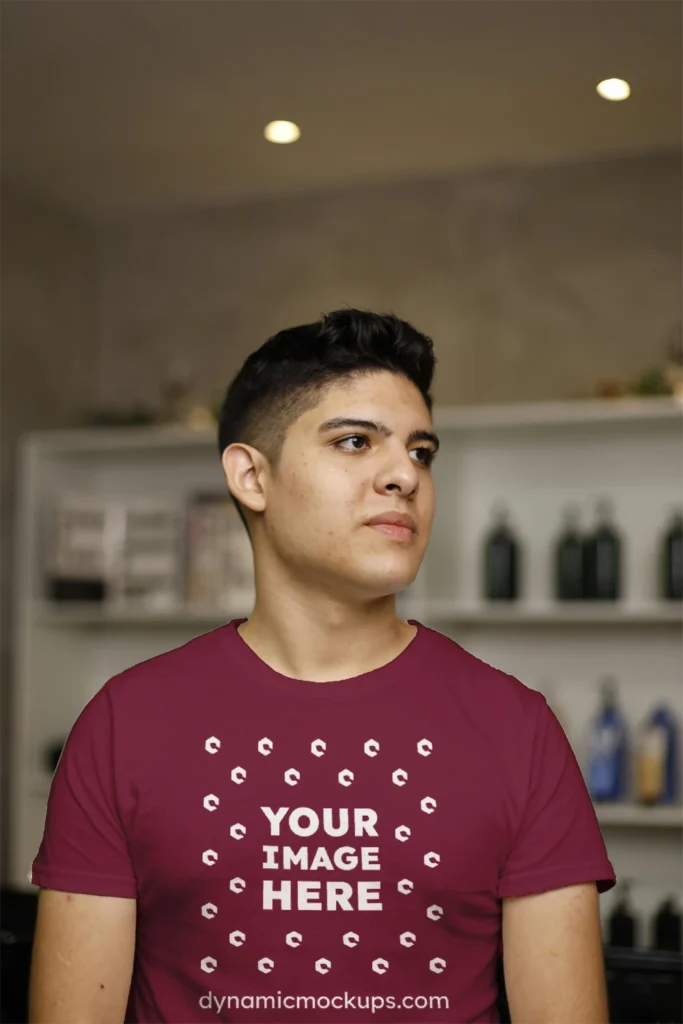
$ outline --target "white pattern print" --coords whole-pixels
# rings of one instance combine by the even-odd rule
[[[317,815],[307,807],[290,809],[289,826],[295,835],[308,836],[318,827]],[[378,836],[374,824],[379,816],[371,808],[353,808],[355,835]],[[339,826],[333,826],[334,808],[323,808],[323,827],[327,835],[343,835],[350,825],[348,808],[339,808]],[[335,910],[338,902],[349,900],[352,887],[347,883],[328,883],[328,910]],[[378,847],[361,847],[363,870],[378,869]],[[364,895],[364,900],[358,900],[357,910],[383,910],[378,891]],[[288,807],[277,810],[261,807],[271,823],[271,835],[280,837],[279,822]],[[399,767],[391,773],[392,784],[402,789],[409,781],[409,772]],[[310,743],[310,754],[321,759],[327,752],[327,743],[318,737]],[[364,741],[363,749],[366,757],[375,758],[380,754],[380,744],[375,738]],[[248,780],[247,768],[236,766],[230,772],[231,782],[240,786]],[[349,787],[355,780],[355,772],[345,767],[337,773],[338,785]],[[343,944],[351,950],[361,943],[361,936],[356,931],[346,931],[342,937]],[[295,950],[303,944],[304,936],[298,930],[286,933],[285,943]],[[265,757],[273,753],[275,746],[270,737],[262,737],[257,744],[258,753]],[[212,792],[203,797],[203,807],[211,813],[220,807],[220,797]],[[441,864],[441,858],[438,852],[432,850],[422,856],[424,865],[432,870]],[[419,945],[417,935],[412,931],[403,931],[399,937],[400,944],[408,948]],[[424,758],[430,756],[434,748],[430,739],[422,738],[416,744],[417,753]],[[425,796],[419,801],[422,813],[432,815],[437,807],[437,802],[432,796]],[[294,768],[283,771],[284,782],[293,787],[301,781],[301,772]],[[373,973],[384,974],[389,970],[390,962],[379,956],[370,963]],[[221,747],[221,739],[213,735],[205,740],[204,747],[208,754],[215,755]],[[218,915],[216,903],[208,902],[201,907],[201,916],[209,922]],[[229,943],[237,948],[246,944],[246,933],[237,929],[230,932]],[[426,918],[437,922],[444,916],[443,908],[436,903],[426,908]],[[235,876],[229,880],[229,890],[237,896],[246,889],[246,881]],[[315,972],[326,974],[332,970],[332,961],[321,956],[314,963]],[[412,829],[407,825],[401,825],[394,829],[394,837],[404,843],[412,836]],[[397,882],[397,891],[404,895],[413,894],[415,886],[412,880],[404,878]],[[210,974],[218,968],[218,962],[212,955],[201,959],[201,970]],[[244,838],[247,828],[237,821],[230,826],[229,833],[235,841]],[[257,963],[259,972],[270,973],[275,969],[275,961],[269,957],[261,957]],[[429,962],[429,970],[441,974],[448,966],[442,957],[433,957]],[[202,852],[202,862],[211,867],[217,863],[219,854],[214,850],[208,849]],[[296,824],[301,813],[312,821],[306,828]],[[304,846],[296,856],[300,863],[307,864],[308,858],[300,859],[309,850]],[[362,885],[379,890],[380,883],[358,882],[359,889]],[[335,867],[352,867],[335,856]],[[341,888],[349,891],[340,895],[333,890]],[[265,851],[276,851],[278,846],[264,847]],[[318,861],[326,848],[318,847]],[[290,856],[295,855],[291,848],[286,847]],[[321,862],[326,861],[332,866],[328,855]],[[330,885],[334,894],[330,897]],[[284,909],[285,901],[279,905]]]

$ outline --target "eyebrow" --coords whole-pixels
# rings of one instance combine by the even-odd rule
[[[320,434],[333,430],[350,427],[374,432],[387,437],[393,436],[394,431],[383,423],[374,421],[343,417],[328,420],[322,423],[317,429]],[[438,436],[431,431],[416,429],[409,434],[406,444],[410,445],[417,440],[428,441],[434,445],[435,451],[439,450],[440,442]]]

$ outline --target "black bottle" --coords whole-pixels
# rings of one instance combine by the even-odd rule
[[[597,504],[597,524],[591,535],[585,539],[583,552],[584,580],[584,594],[586,599],[599,600],[617,600],[621,595],[621,539],[613,524],[613,504],[608,498],[601,498]]]
[[[57,741],[49,743],[44,749],[44,763],[47,770],[54,775],[65,744],[65,739],[61,739]]]
[[[499,502],[493,509],[494,524],[485,539],[484,556],[484,592],[487,600],[496,601],[513,601],[517,599],[519,592],[519,545],[509,525],[507,508]]]
[[[659,907],[653,921],[653,941],[652,948],[658,950],[682,952],[682,923],[681,914],[676,911],[673,898],[669,895]]]
[[[560,601],[581,600],[584,596],[583,544],[578,525],[579,516],[577,506],[568,506],[564,511],[564,529],[556,541],[555,550],[555,598]]]
[[[662,551],[662,597],[666,600],[683,600],[683,512],[678,509],[673,516],[669,529],[663,538]]]
[[[635,919],[630,907],[629,896],[630,882],[626,880],[621,883],[622,887],[622,892],[608,920],[608,945],[618,947],[633,948],[635,944]]]

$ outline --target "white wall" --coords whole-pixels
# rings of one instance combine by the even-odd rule
[[[0,702],[2,706],[0,784],[2,803],[0,875],[7,861],[7,803],[11,694],[11,584],[14,526],[14,483],[17,439],[26,430],[65,426],[73,423],[83,406],[92,400],[95,375],[96,346],[95,299],[96,291],[94,234],[88,226],[3,184],[1,231],[1,312],[2,366],[0,403],[2,548],[0,587],[2,610],[0,614]]]

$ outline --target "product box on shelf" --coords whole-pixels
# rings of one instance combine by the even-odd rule
[[[112,607],[142,607],[152,610],[165,610],[177,606],[182,599],[184,512],[176,498],[65,493],[61,494],[51,509],[51,519],[45,563],[46,597],[58,601],[97,601]]]
[[[187,513],[186,599],[189,607],[228,610],[239,604],[253,602],[255,592],[253,554],[248,534],[229,495],[222,493],[197,493],[190,501]]]

